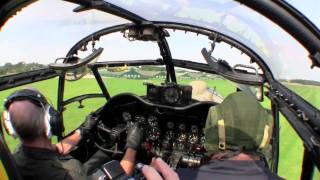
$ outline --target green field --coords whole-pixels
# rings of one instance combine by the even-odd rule
[[[287,179],[299,179],[301,170],[301,164],[303,153],[303,146],[301,141],[294,131],[284,118],[281,116],[280,123],[280,152],[279,171],[279,175]],[[66,107],[64,114],[66,133],[78,127],[88,113],[96,109],[105,103],[105,99],[101,98],[97,99],[90,99],[83,102],[84,108],[78,109],[78,103],[74,103]],[[144,80],[133,80],[113,78],[105,79],[106,86],[112,96],[123,92],[132,92],[141,95],[146,94],[146,86],[143,85]],[[65,94],[64,98],[66,99],[86,93],[100,93],[99,87],[94,79],[82,79],[75,82],[67,82],[65,89]],[[320,108],[320,93],[314,93],[316,92],[320,92],[320,88],[318,87],[311,86],[307,88],[299,85],[287,85],[292,89],[307,99],[312,104],[318,108]],[[51,102],[54,106],[56,105],[57,87],[58,82],[57,79],[51,79],[49,80],[32,84],[32,86],[40,90]],[[217,79],[213,80],[206,80],[206,81],[210,87],[216,87],[217,91],[225,97],[230,93],[235,91],[235,87],[227,81],[222,79]],[[18,142],[13,140],[10,136],[5,137],[10,149],[13,150]],[[11,89],[0,92],[0,98],[4,99],[16,89]],[[187,84],[192,80],[179,80],[179,83]],[[270,103],[267,99],[263,103],[264,107],[268,107]],[[163,81],[157,80],[147,80],[156,83],[160,83]]]

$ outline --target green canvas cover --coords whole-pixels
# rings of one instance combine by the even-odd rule
[[[262,107],[255,97],[244,92],[238,92],[231,94],[220,104],[210,108],[208,114],[204,131],[206,140],[204,145],[209,155],[222,150],[237,150],[252,151],[265,148],[269,143],[270,138],[272,134],[272,115],[268,110]],[[220,142],[224,140],[225,144]]]

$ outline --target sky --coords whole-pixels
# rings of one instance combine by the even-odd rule
[[[77,42],[84,37],[96,31],[109,26],[128,22],[126,20],[94,10],[77,13],[72,11],[77,5],[66,2],[49,0],[41,0],[25,8],[7,22],[0,32],[0,66],[7,62],[16,63],[21,61],[30,62],[38,62],[44,64],[52,63],[57,58],[65,56],[70,48]],[[248,39],[247,43],[251,41],[261,46],[257,46],[255,50],[260,51],[270,59],[270,66],[273,66],[279,74],[279,78],[288,78],[284,76],[292,76],[296,78],[301,78],[317,80],[320,74],[319,70],[306,70],[311,64],[304,59],[308,53],[296,43],[290,36],[286,37],[280,37],[281,29],[273,27],[269,29],[260,28],[256,25],[264,17],[258,18],[255,16],[242,17],[248,19],[242,19],[252,23],[253,29],[239,23],[233,16],[239,16],[248,9],[241,7],[233,11],[225,11],[233,15],[225,17],[225,22],[231,27],[226,27],[240,32],[243,31],[242,35]],[[153,1],[149,4],[145,3],[146,8],[150,8],[149,12],[144,10],[144,8],[136,8],[132,0],[121,0],[113,2],[125,5],[137,13],[142,14],[146,13],[144,17],[155,17],[156,20],[166,17],[157,13],[157,9],[170,13],[176,13],[177,17],[184,21],[192,23],[196,21],[209,23],[200,25],[215,24],[221,17],[215,19],[209,16],[211,8],[205,8],[205,1],[203,6],[199,5],[198,1],[180,0],[172,1],[168,0],[158,1]],[[101,46],[105,48],[103,55],[99,59],[108,60],[149,59],[161,58],[156,44],[152,42],[130,42],[126,39],[122,38],[122,34],[118,33],[102,39],[96,46]],[[192,59],[198,62],[204,62],[200,52],[203,47],[210,48],[209,39],[200,36],[186,35],[181,32],[169,32],[175,36],[170,36],[168,40],[174,58],[185,59]],[[316,0],[286,0],[300,10],[320,29],[320,12],[313,9],[320,6],[320,1]],[[247,56],[243,55],[234,48],[232,50],[224,44],[219,44],[214,53],[216,57],[229,60],[231,64],[235,64],[249,61]],[[268,54],[268,48],[274,50],[282,50],[275,54]],[[195,14],[195,18],[190,21],[190,14]],[[283,63],[278,70],[278,63]],[[193,7],[201,7],[201,12],[200,10]],[[295,59],[294,63],[289,62],[293,59]],[[265,42],[269,47],[263,46]],[[158,4],[155,7],[153,3]],[[250,32],[256,32],[256,35]],[[226,31],[227,34],[231,32]]]

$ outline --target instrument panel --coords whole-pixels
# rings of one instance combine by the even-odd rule
[[[149,101],[137,96],[128,95],[114,100],[108,104],[102,109],[96,133],[101,144],[106,144],[105,147],[111,147],[107,144],[116,144],[116,149],[120,149],[124,147],[126,139],[127,126],[128,127],[136,122],[143,131],[143,138],[140,149],[139,151],[143,153],[142,159],[147,159],[156,156],[163,158],[173,168],[183,165],[189,167],[196,167],[200,165],[204,157],[205,149],[203,145],[205,140],[203,129],[204,128],[208,110],[214,104],[206,102],[199,102],[186,107],[168,107],[150,103]]]
[[[162,104],[180,106],[184,106],[190,104],[192,101],[192,87],[188,85],[182,85],[176,84],[171,82],[171,83],[162,84],[161,86],[150,83],[146,83],[147,87],[147,92],[146,97],[151,101],[155,102],[159,102]]]
[[[133,114],[127,111],[123,111],[121,114],[123,122],[138,123],[144,134],[143,143],[144,141],[144,147],[151,151],[173,151],[171,150],[179,151],[183,151],[187,149],[189,152],[196,153],[201,153],[204,151],[203,146],[204,139],[203,128],[203,124],[201,123],[196,124],[195,122],[186,123],[181,119],[174,119],[169,116],[165,116],[158,114],[148,112],[143,114],[139,113]]]

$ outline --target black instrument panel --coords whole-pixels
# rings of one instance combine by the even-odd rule
[[[184,106],[190,104],[192,101],[192,87],[188,85],[181,85],[173,83],[168,83],[160,85],[156,85],[151,83],[146,83],[147,87],[147,94],[146,98],[151,101],[153,102],[157,102],[162,104],[178,106]]]
[[[146,156],[159,156],[168,161],[172,155],[179,156],[180,159],[185,159],[186,166],[195,166],[199,165],[205,151],[203,144],[205,140],[204,137],[203,130],[207,116],[208,110],[215,103],[205,102],[199,102],[183,107],[173,107],[157,105],[141,97],[130,94],[126,94],[115,98],[106,104],[104,108],[100,112],[100,116],[98,126],[96,133],[101,144],[109,144],[116,143],[119,149],[124,146],[126,138],[126,128],[132,124],[137,123],[143,131],[143,138],[140,149],[144,152]]]
[[[201,146],[203,139],[203,132],[204,122],[199,122],[199,118],[192,116],[178,115],[167,112],[160,112],[156,107],[154,110],[138,112],[130,112],[131,107],[121,112],[120,112],[122,119],[122,124],[133,123],[138,123],[144,133],[143,142],[146,144],[142,145],[146,148],[152,146],[152,148],[158,148],[169,151],[172,150],[184,150],[187,148],[192,152],[199,152],[203,150]]]

